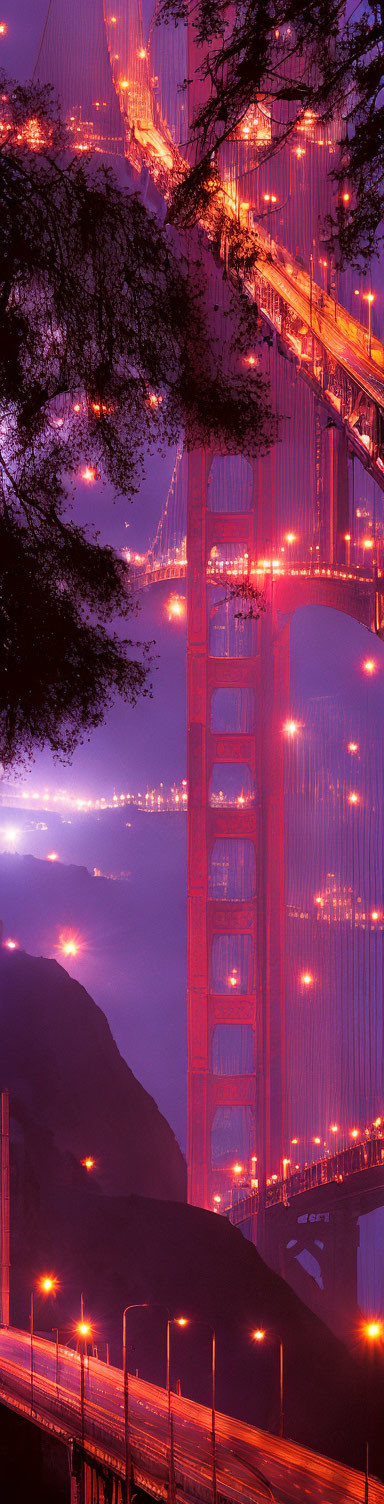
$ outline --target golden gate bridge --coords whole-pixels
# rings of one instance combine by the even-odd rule
[[[316,1120],[337,1116],[348,1092],[351,1121],[372,1122],[382,1109],[382,927],[368,916],[383,912],[382,847],[382,795],[369,721],[365,735],[364,786],[344,770],[338,780],[332,819],[320,766],[329,725],[326,706],[322,742],[300,734],[310,718],[291,711],[290,628],[298,608],[325,605],[352,618],[372,634],[362,667],[368,678],[381,667],[380,638],[383,632],[384,347],[372,329],[372,292],[354,288],[351,273],[343,281],[343,303],[318,233],[329,206],[329,173],[337,132],[305,117],[276,159],[267,150],[275,130],[266,106],[256,107],[218,156],[228,214],[256,238],[257,263],[242,285],[259,310],[265,343],[245,355],[251,379],[254,366],[269,372],[276,409],[281,414],[281,441],[266,459],[249,463],[240,455],[178,452],[170,491],[152,548],[134,563],[141,586],[186,578],[188,609],[188,723],[189,1101],[188,1156],[191,1200],[210,1207],[227,1198],[236,1165],[258,1162],[260,1183],[280,1174],[301,1113],[306,1143],[317,1143]],[[168,30],[151,24],[145,41],[139,3],[93,9],[91,23],[83,0],[70,20],[73,34],[68,47],[68,8],[51,0],[35,75],[57,85],[79,151],[91,147],[127,162],[150,207],[170,197],[175,174],[184,170],[183,144],[200,90],[193,34],[181,27],[170,50]],[[335,891],[349,898],[328,927],[328,945],[312,906],[333,872]],[[258,622],[240,609],[233,585],[244,580],[256,585],[266,604]],[[219,297],[223,269],[231,278],[224,236],[220,268],[210,255],[210,215],[204,223],[206,264]],[[309,851],[302,827],[299,844],[290,817],[300,787],[314,840]],[[363,746],[365,732],[342,728],[343,748]],[[352,312],[354,296],[367,301],[368,328]],[[175,68],[193,80],[183,98],[175,86]],[[292,960],[292,926],[302,925]],[[327,839],[333,846],[332,862],[326,854]]]

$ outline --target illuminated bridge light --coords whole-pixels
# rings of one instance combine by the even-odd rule
[[[359,1138],[359,1134],[360,1130],[356,1128],[355,1128],[351,1130],[350,1131],[350,1137],[356,1140],[357,1139]]]

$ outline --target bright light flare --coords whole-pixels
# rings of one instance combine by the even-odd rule
[[[355,1129],[350,1130],[350,1137],[354,1139],[355,1140],[359,1138],[359,1134],[360,1132],[358,1128],[353,1128]]]
[[[90,1337],[92,1332],[92,1328],[90,1323],[86,1321],[79,1321],[76,1326],[76,1331],[79,1336],[85,1338]]]
[[[378,921],[380,916],[378,911],[375,910],[371,912],[371,920],[375,922],[376,921]]]
[[[376,672],[377,664],[375,660],[371,659],[366,659],[363,664],[363,669],[366,674],[371,675]]]
[[[96,470],[93,466],[86,465],[81,472],[81,478],[84,482],[88,483],[93,483],[96,479]]]
[[[351,741],[348,745],[348,751],[352,754],[354,754],[358,752],[358,744],[354,742]]]
[[[87,1169],[87,1171],[92,1170],[95,1166],[95,1161],[93,1157],[87,1156],[81,1160],[81,1165]]]
[[[384,1335],[384,1326],[382,1321],[378,1320],[365,1322],[362,1328],[363,1334],[371,1341],[376,1341],[382,1339]]]
[[[335,1124],[330,1125],[330,1132],[334,1134],[338,1133],[339,1129],[338,1125],[334,1123]]]
[[[313,980],[313,976],[308,972],[304,972],[301,976],[301,981],[303,986],[308,987],[312,986]]]
[[[285,534],[285,540],[288,544],[292,544],[296,541],[297,535],[296,536],[293,532],[289,532]]]
[[[58,948],[63,955],[67,957],[75,957],[78,953],[81,947],[78,936],[63,932],[59,935],[59,943]]]
[[[285,734],[291,738],[293,738],[298,732],[299,727],[297,722],[292,719],[290,719],[285,722],[283,729]]]
[[[184,597],[176,595],[171,595],[166,603],[166,608],[169,622],[184,620],[186,615],[186,601]]]
[[[4,943],[6,949],[13,951],[18,948],[18,942],[11,938],[7,938]]]
[[[45,1275],[40,1278],[38,1282],[38,1286],[42,1293],[47,1294],[54,1292],[57,1288],[58,1284],[58,1281],[56,1277],[51,1275]]]
[[[180,1327],[185,1327],[188,1323],[188,1318],[184,1317],[180,1317],[176,1319],[176,1324]]]
[[[357,805],[359,802],[359,798],[358,794],[354,791],[352,791],[348,796],[348,802],[352,805]]]
[[[266,1335],[265,1330],[261,1329],[256,1329],[253,1333],[253,1338],[255,1341],[260,1342],[264,1340]]]
[[[54,851],[53,851],[49,853],[48,852],[46,859],[47,861],[54,862],[58,860],[59,860],[58,853]]]
[[[239,1175],[243,1173],[243,1166],[237,1163],[233,1166],[233,1172],[235,1176]]]

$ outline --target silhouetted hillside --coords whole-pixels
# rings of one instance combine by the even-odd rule
[[[184,1159],[169,1125],[120,1055],[105,1017],[82,986],[55,961],[31,957],[20,951],[9,952],[3,948],[0,952],[0,1025],[1,1033],[0,1072],[1,1084],[23,1103],[36,1122],[51,1129],[60,1148],[71,1150],[78,1160],[89,1154],[95,1158],[97,1177],[101,1187],[110,1194],[126,1195],[134,1192],[150,1196],[186,1199],[186,1169]]]

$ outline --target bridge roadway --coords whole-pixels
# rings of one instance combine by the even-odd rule
[[[84,1405],[81,1410],[81,1359],[77,1352],[34,1335],[33,1346],[33,1411],[31,1407],[31,1342],[28,1334],[13,1328],[0,1330],[0,1402],[60,1439],[65,1445],[80,1444],[87,1461],[101,1464],[117,1477],[124,1478],[125,1459],[123,1372],[94,1358],[85,1358]],[[239,1504],[257,1504],[270,1498],[280,1504],[349,1504],[363,1504],[365,1493],[364,1475],[297,1445],[218,1413],[216,1419],[217,1497]],[[192,1501],[212,1501],[212,1439],[210,1410],[172,1393],[173,1466],[171,1488],[169,1480],[170,1458],[167,1391],[129,1375],[129,1436],[134,1482],[157,1500]],[[384,1504],[384,1486],[376,1480],[369,1480],[369,1504]]]

